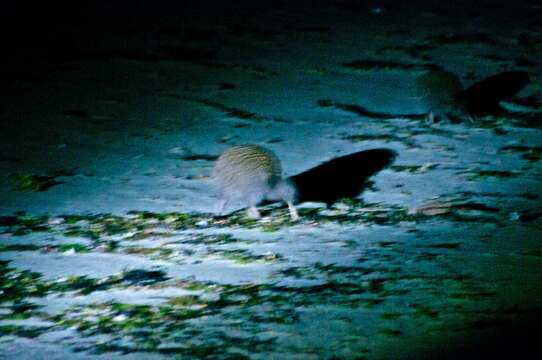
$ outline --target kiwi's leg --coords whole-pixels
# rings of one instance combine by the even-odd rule
[[[425,119],[427,123],[434,124],[436,122],[437,118],[434,111],[432,110],[430,110],[427,114]]]
[[[217,213],[220,215],[224,215],[224,211],[228,205],[229,204],[229,200],[226,198],[220,198],[219,202],[217,208],[218,206]]]
[[[261,215],[258,209],[257,210],[257,206],[263,199],[264,195],[258,192],[252,192],[254,193],[249,193],[246,197],[246,203],[248,206],[247,213],[247,217],[257,219],[261,218]]]
[[[251,218],[258,219],[261,217],[260,213],[256,206],[250,206],[247,211],[247,216]]]
[[[297,221],[299,218],[299,216],[297,210],[291,201],[287,201],[286,203],[287,203],[289,211],[290,216],[293,221]]]

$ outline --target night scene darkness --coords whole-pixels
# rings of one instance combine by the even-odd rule
[[[170,0],[24,1],[7,0],[0,4],[0,35],[2,54],[0,101],[0,359],[28,360],[283,359],[305,360],[538,358],[542,347],[542,0],[454,0],[178,1]]]

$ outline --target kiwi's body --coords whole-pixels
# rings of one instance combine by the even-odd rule
[[[293,205],[296,195],[295,186],[288,180],[283,180],[281,163],[275,154],[269,149],[257,145],[247,144],[235,146],[225,151],[218,159],[213,169],[212,176],[220,202],[221,212],[228,203],[236,202],[248,206],[248,215],[259,219],[260,215],[256,206],[264,200],[282,200],[288,204],[292,218],[297,219],[297,213]]]

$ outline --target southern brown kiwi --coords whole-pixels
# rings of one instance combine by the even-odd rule
[[[293,204],[296,198],[297,190],[292,181],[282,178],[282,169],[280,161],[271,150],[257,145],[246,144],[232,147],[224,152],[217,160],[212,172],[212,177],[220,202],[220,210],[221,214],[228,203],[233,202],[242,203],[249,207],[247,213],[249,217],[258,218],[261,216],[256,206],[264,200],[283,200],[288,206],[290,215],[293,221],[299,219],[297,211]]]
[[[432,122],[444,116],[454,116],[459,117],[463,116],[467,113],[464,102],[458,98],[458,94],[463,90],[463,86],[458,76],[449,71],[429,71],[419,77],[416,83],[418,95],[421,97],[424,108],[427,113],[427,119]]]
[[[340,103],[325,99],[319,102],[320,106],[332,107],[352,112],[361,116],[377,119],[391,119],[399,117],[416,120],[428,120],[432,122],[440,118],[447,118],[454,122],[461,122],[463,118],[473,123],[476,118],[491,115],[506,113],[506,109],[501,107],[500,102],[513,96],[523,89],[530,81],[528,72],[522,71],[505,71],[483,79],[464,89],[458,76],[450,72],[442,70],[431,70],[421,75],[416,82],[417,95],[421,98],[424,112],[411,114],[395,114],[372,111],[360,105]]]

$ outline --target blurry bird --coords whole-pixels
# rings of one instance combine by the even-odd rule
[[[530,82],[528,73],[524,71],[510,71],[502,72],[479,81],[465,89],[457,75],[443,70],[431,70],[420,76],[416,82],[416,90],[422,101],[424,113],[404,114],[394,114],[382,112],[376,112],[359,105],[339,103],[328,99],[319,101],[320,106],[336,108],[374,119],[384,119],[404,118],[416,120],[428,120],[432,122],[444,118],[457,122],[467,119],[472,123],[478,117],[503,114],[507,111],[500,105],[501,101],[511,98],[525,87]]]

